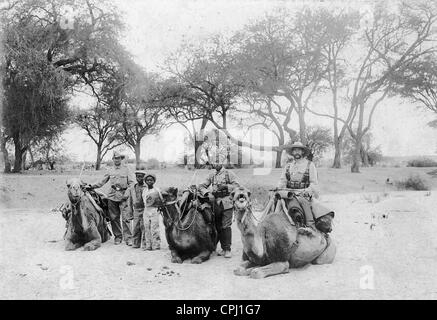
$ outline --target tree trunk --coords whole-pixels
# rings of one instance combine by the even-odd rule
[[[363,167],[369,167],[369,163],[368,154],[367,152],[361,144],[361,148],[360,153]]]
[[[35,166],[34,165],[34,161],[35,161],[33,153],[31,147],[27,147],[29,148],[27,150],[30,156],[31,162],[31,167]]]
[[[13,173],[17,173],[21,172],[22,162],[23,151],[24,151],[21,145],[21,140],[20,142],[19,134],[15,134],[13,138],[14,144],[14,155],[15,157]]]
[[[217,129],[215,129],[215,134],[216,142],[215,140],[216,146],[216,150],[221,150],[220,149],[220,143],[219,130]],[[220,164],[220,156],[218,151],[216,153],[216,157],[215,162],[216,164]]]
[[[194,131],[194,167],[199,170],[200,166],[198,159],[199,160],[197,155],[199,155],[197,153],[204,141],[204,130],[208,121],[206,117],[205,116],[202,120],[199,136]],[[194,124],[193,126],[193,131],[194,129]]]
[[[96,171],[100,170],[102,159],[102,150],[100,145],[97,145],[97,154],[96,161],[95,165]]]
[[[22,157],[21,170],[24,171],[26,170],[26,166],[27,154],[27,150],[22,153]]]
[[[140,158],[141,152],[141,146],[140,144],[141,140],[139,141],[137,141],[134,147],[136,163],[136,169],[138,170],[140,169],[140,165],[141,157]]]
[[[275,168],[281,168],[281,163],[282,151],[278,151],[280,150],[276,151],[276,155]]]
[[[1,152],[3,153],[4,167],[4,173],[10,173],[11,171],[11,164],[9,160],[9,156],[8,151],[6,147],[7,140],[5,139],[3,135],[1,137]]]
[[[361,140],[359,139],[358,138],[355,142],[355,144],[352,159],[351,172],[354,173],[360,173],[360,169],[359,171],[361,160],[361,152],[360,154],[361,148]]]
[[[334,141],[335,150],[334,159],[333,163],[332,168],[341,168],[341,149],[337,140],[335,143]]]
[[[241,140],[240,142],[238,142],[237,146],[238,150],[237,148],[238,159],[237,162],[238,168],[241,168],[242,166],[242,145]]]
[[[298,114],[299,118],[299,131],[300,139],[301,143],[305,145],[307,144],[306,129],[306,125],[304,117],[304,110],[302,106],[298,106],[299,110]]]
[[[200,167],[199,159],[197,158],[201,155],[199,154],[198,153],[200,148],[203,143],[204,142],[200,140],[199,141],[197,136],[195,136],[194,145],[194,167],[197,169],[201,168]]]
[[[338,134],[338,128],[337,121],[335,118],[334,123],[334,149],[335,147],[334,161],[332,167],[333,168],[341,168],[341,140]]]

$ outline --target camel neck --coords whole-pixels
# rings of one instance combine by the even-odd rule
[[[253,233],[256,231],[256,226],[251,212],[250,209],[246,208],[242,218],[238,223],[238,226],[242,234],[246,234]]]

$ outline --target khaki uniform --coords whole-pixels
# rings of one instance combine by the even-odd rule
[[[141,241],[145,241],[143,216],[144,210],[144,204],[143,200],[142,195],[144,188],[146,188],[145,184],[142,185],[137,182],[133,185],[127,189],[128,196],[127,205],[129,217],[133,217],[132,235],[133,245],[135,247],[141,247]]]
[[[115,166],[107,171],[101,181],[93,185],[94,188],[100,188],[109,182],[110,189],[107,195],[108,201],[108,209],[111,221],[111,225],[114,236],[117,239],[122,239],[127,242],[131,240],[132,234],[131,234],[129,218],[127,209],[126,192],[127,188],[135,182],[127,166],[123,165]],[[120,218],[122,222],[121,224]]]
[[[204,194],[210,192],[215,193],[220,185],[224,186],[224,190],[223,194],[228,194],[223,196],[217,195],[213,207],[213,211],[215,215],[216,225],[222,249],[228,251],[231,249],[232,235],[231,227],[232,223],[233,207],[232,202],[229,197],[229,195],[233,190],[235,188],[240,186],[236,179],[236,177],[234,173],[228,170],[223,167],[219,172],[214,171],[213,173],[209,174],[205,181],[199,185],[199,191]]]
[[[160,241],[159,218],[159,213],[157,208],[148,206],[145,206],[143,215],[144,227],[145,231],[144,235],[144,239],[145,249],[149,249],[155,250],[160,249],[160,245],[161,239]],[[147,195],[151,193],[155,193],[158,189],[154,187],[150,189],[146,186],[143,190],[142,196],[143,198],[143,202],[146,203],[146,199]]]
[[[301,159],[292,161],[286,164],[282,173],[278,184],[278,188],[287,188],[294,189],[301,192],[304,189],[313,194],[310,204],[312,210],[312,215],[309,215],[309,211],[305,210],[307,222],[311,222],[314,223],[314,220],[330,213],[333,215],[333,212],[320,203],[317,199],[319,197],[318,176],[314,163],[302,157]]]

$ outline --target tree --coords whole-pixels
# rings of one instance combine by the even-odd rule
[[[244,102],[250,106],[246,112],[255,119],[249,126],[261,126],[272,132],[276,137],[278,141],[276,160],[276,166],[280,167],[282,148],[288,136],[292,140],[296,140],[297,133],[303,143],[307,143],[305,113],[308,108],[308,103],[319,90],[322,78],[327,68],[327,58],[321,53],[326,40],[332,38],[337,29],[325,27],[325,16],[305,9],[294,14],[286,10],[281,10],[246,26],[244,30],[236,36],[242,44],[240,66],[245,83],[245,97]],[[289,126],[294,110],[299,122],[299,133]]]
[[[320,126],[307,126],[306,137],[307,145],[310,150],[310,159],[311,161],[315,160],[316,161],[322,158],[324,152],[333,145],[333,140],[331,130],[327,128]]]
[[[358,11],[343,11],[338,12],[321,9],[315,13],[315,17],[323,22],[321,26],[325,31],[325,38],[323,46],[321,48],[321,52],[327,63],[327,69],[324,78],[323,85],[331,92],[332,102],[332,112],[324,113],[317,106],[315,109],[307,107],[308,111],[319,116],[331,118],[333,121],[333,133],[334,153],[333,168],[341,168],[341,159],[342,143],[347,127],[343,126],[339,129],[341,112],[340,107],[341,102],[339,97],[341,89],[345,88],[348,82],[347,75],[347,57],[350,53],[348,51],[351,41],[358,31],[359,28],[360,16]]]
[[[378,162],[382,160],[382,154],[380,146],[373,146],[373,136],[371,132],[367,132],[363,137],[361,146],[360,155],[360,163],[363,167],[374,166]],[[353,161],[355,149],[355,141],[347,132],[344,137],[342,145],[342,152],[347,163],[351,164]]]
[[[351,172],[359,172],[363,136],[370,130],[372,119],[375,109],[386,97],[392,89],[392,74],[396,73],[417,60],[435,50],[432,46],[427,48],[426,44],[431,40],[433,33],[433,26],[437,18],[437,8],[435,3],[418,2],[420,3],[400,3],[399,8],[399,13],[390,11],[380,3],[375,9],[373,23],[364,30],[363,38],[364,46],[363,55],[360,59],[356,75],[351,83],[349,99],[350,111],[345,123],[350,134],[354,141],[354,154],[351,168]],[[364,113],[368,110],[367,117]]]
[[[119,143],[127,144],[134,151],[136,160],[136,166],[139,170],[141,158],[141,141],[147,135],[158,133],[162,126],[160,115],[163,110],[156,104],[160,93],[158,89],[158,79],[156,74],[148,73],[144,72],[141,67],[137,65],[131,60],[125,60],[117,69],[113,71],[112,77],[105,82],[102,88],[101,100],[105,102],[109,111],[114,113],[114,117],[118,117],[119,126],[114,136]]]
[[[49,166],[49,170],[54,170],[57,163],[65,162],[68,158],[66,154],[66,151],[64,147],[64,143],[58,134],[58,136],[52,136],[46,137],[42,139],[34,146],[35,152],[35,157],[36,157]]]
[[[336,113],[329,116],[343,123],[340,134],[347,130],[354,142],[353,160],[351,166],[351,172],[359,172],[361,158],[363,137],[369,132],[375,110],[385,98],[394,93],[393,86],[393,75],[397,74],[412,63],[433,52],[435,49],[430,43],[435,32],[433,27],[437,18],[437,9],[435,3],[420,2],[411,3],[403,2],[397,6],[398,12],[392,11],[382,3],[375,5],[373,16],[373,21],[363,25],[354,37],[356,41],[351,42],[347,50],[354,53],[343,68],[346,75],[344,79],[348,84],[342,91],[342,98],[347,104],[347,114],[343,117]]]
[[[419,103],[421,107],[423,107],[437,114],[437,54],[430,54],[409,64],[402,69],[395,72],[391,75],[395,92],[415,103]],[[435,127],[436,120],[429,122],[430,127]]]
[[[200,45],[185,44],[174,54],[166,61],[166,71],[176,78],[180,88],[179,92],[182,96],[181,104],[174,106],[172,114],[183,114],[186,120],[176,122],[182,123],[196,120],[200,118],[201,122],[201,130],[202,133],[208,121],[229,136],[228,125],[228,117],[230,112],[235,109],[235,103],[242,89],[242,86],[236,65],[235,54],[236,43],[229,39],[217,35],[203,41]],[[197,138],[195,149],[201,144]],[[227,160],[229,164],[230,159],[228,154]],[[196,131],[193,126],[193,131]]]
[[[117,40],[122,25],[114,6],[107,1],[98,3],[90,0],[54,0],[50,1],[31,0],[13,2],[1,12],[5,35],[4,39],[5,57],[3,84],[5,91],[3,121],[5,138],[13,140],[15,147],[15,162],[14,171],[20,171],[23,155],[33,142],[56,133],[68,116],[67,111],[68,95],[77,84],[84,83],[93,87],[93,82],[97,80],[110,61],[118,56],[122,50]],[[76,12],[68,23],[61,11],[68,10]]]
[[[91,110],[77,110],[74,118],[74,122],[81,127],[96,145],[97,149],[97,153],[95,165],[96,170],[100,170],[102,160],[109,150],[110,151],[123,143],[116,140],[117,136],[116,133],[119,127],[120,118],[113,112],[97,103]]]

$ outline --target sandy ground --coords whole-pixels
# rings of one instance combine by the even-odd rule
[[[437,299],[437,219],[435,212],[437,205],[437,193],[434,189],[430,192],[398,191],[384,185],[386,176],[399,176],[400,170],[379,168],[365,172],[359,176],[336,171],[338,185],[328,186],[333,192],[326,192],[321,199],[335,210],[336,216],[333,237],[338,245],[337,257],[333,264],[317,266],[311,265],[285,274],[258,280],[234,276],[232,271],[241,261],[242,248],[239,230],[233,224],[233,258],[225,259],[216,255],[201,265],[193,265],[188,262],[178,265],[170,263],[170,256],[162,229],[162,250],[150,252],[121,245],[114,246],[112,239],[95,252],[74,251],[64,252],[63,236],[65,223],[61,216],[49,210],[66,197],[64,183],[66,175],[15,175],[1,176],[0,244],[0,299]],[[255,177],[253,183],[266,190],[266,178]],[[181,173],[178,181],[181,185],[191,178],[192,173]],[[320,172],[326,181],[335,180],[327,169]],[[268,179],[276,180],[279,173],[275,171]],[[170,179],[164,172],[160,172],[161,180]],[[86,177],[93,181],[98,177],[92,174]],[[435,179],[429,179],[430,183],[435,186]],[[243,179],[244,172],[238,172]]]

